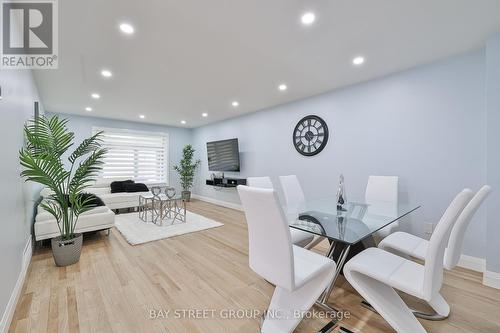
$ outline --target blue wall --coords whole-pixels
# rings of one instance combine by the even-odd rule
[[[69,129],[75,132],[75,142],[78,144],[87,137],[92,136],[92,127],[101,127],[136,130],[139,131],[169,133],[169,152],[170,156],[169,175],[170,185],[175,187],[180,192],[179,178],[176,172],[172,170],[173,165],[177,164],[182,157],[182,150],[185,145],[191,143],[191,130],[183,128],[173,127],[143,123],[123,121],[93,117],[86,117],[67,114],[62,114],[61,116],[70,120],[68,125]],[[52,114],[48,113],[49,117]]]
[[[0,70],[0,85],[2,89],[2,98],[0,102],[0,112],[2,119],[0,123],[0,132],[2,137],[0,172],[2,176],[2,185],[0,189],[0,212],[2,212],[2,229],[0,233],[0,265],[2,269],[0,276],[0,320],[0,332],[7,323],[8,316],[3,316],[6,306],[13,295],[13,291],[21,272],[23,259],[23,252],[30,239],[34,202],[39,193],[40,187],[32,183],[25,183],[20,177],[21,167],[19,161],[19,151],[24,145],[23,127],[26,121],[34,116],[34,101],[39,100],[37,90],[31,72],[27,70]],[[3,331],[7,331],[8,327]]]
[[[487,218],[488,222],[487,233],[488,248],[487,257],[487,271],[500,272],[500,205],[498,204],[500,201],[500,33],[488,40],[486,51],[487,58],[486,65],[487,70],[486,85],[487,113],[487,178],[488,182],[494,189],[489,199],[490,203],[487,210]]]
[[[202,184],[209,176],[205,145],[207,141],[238,137],[240,145],[242,167],[241,176],[271,176],[276,185],[278,175],[298,174],[308,197],[335,195],[339,173],[344,173],[348,195],[352,198],[363,196],[368,175],[396,175],[400,177],[400,197],[403,202],[422,205],[421,209],[403,224],[403,228],[424,237],[423,222],[436,223],[454,195],[466,186],[476,190],[486,181],[485,112],[485,53],[483,49],[362,84],[195,129],[193,133],[193,143],[203,164],[194,190],[197,194],[219,200],[239,203],[235,189],[216,189]],[[307,114],[317,114],[326,120],[331,132],[329,143],[321,153],[314,157],[303,157],[296,152],[292,144],[292,131],[298,120]],[[485,211],[481,210],[476,216],[467,234],[465,253],[472,256],[486,257],[486,224]]]

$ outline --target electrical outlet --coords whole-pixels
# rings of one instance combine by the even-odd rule
[[[424,232],[427,234],[432,234],[433,232],[434,224],[432,223],[424,223]]]

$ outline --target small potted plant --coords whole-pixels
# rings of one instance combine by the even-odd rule
[[[187,201],[190,201],[191,194],[190,190],[193,184],[195,172],[201,161],[197,159],[193,164],[193,156],[195,151],[191,145],[186,145],[183,149],[183,157],[178,165],[174,166],[174,170],[178,172],[180,177],[181,184],[182,190],[182,198]]]
[[[51,240],[54,259],[57,266],[65,266],[73,264],[79,261],[82,244],[82,234],[75,233],[75,228],[80,215],[94,207],[92,196],[82,195],[84,189],[92,184],[102,167],[105,149],[101,147],[101,132],[86,139],[67,157],[68,161],[66,168],[62,157],[73,144],[74,134],[67,129],[67,120],[54,116],[48,118],[41,116],[29,121],[24,128],[26,146],[20,150],[20,162],[23,167],[21,177],[28,181],[32,181],[43,185],[50,189],[52,194],[41,202],[40,206],[55,217],[61,235]]]

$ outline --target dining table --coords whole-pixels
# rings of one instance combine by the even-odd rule
[[[373,236],[378,232],[416,211],[420,206],[415,204],[399,202],[376,201],[366,202],[362,200],[346,201],[340,206],[336,196],[307,199],[296,206],[282,206],[290,227],[303,231],[328,240],[330,244],[326,256],[335,261],[337,265],[335,273],[331,283],[317,301],[316,305],[327,311],[337,311],[328,304],[328,300],[350,252],[355,248],[359,251],[359,245],[375,246]]]

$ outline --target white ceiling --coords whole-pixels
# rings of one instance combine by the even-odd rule
[[[344,86],[364,81],[482,46],[489,35],[500,29],[500,0],[315,0],[303,1],[281,0],[146,0],[61,0],[59,6],[59,69],[34,71],[45,109],[53,112],[70,113],[178,126],[194,127],[299,99]],[[306,11],[314,11],[317,21],[306,28],[300,22],[300,15]],[[124,36],[117,27],[123,20],[135,26],[134,36]],[[366,56],[366,64],[355,68],[351,62],[353,57],[360,54]],[[109,80],[99,75],[102,68],[108,68],[115,74]],[[283,82],[289,86],[286,92],[278,92],[277,85]],[[101,100],[90,99],[91,92],[99,92]],[[238,100],[241,106],[235,109],[230,105],[232,100]],[[90,114],[84,110],[87,105],[94,109]],[[206,119],[201,116],[202,111],[210,114]],[[187,125],[181,125],[180,120],[187,120]],[[139,113],[147,117],[139,120]]]

